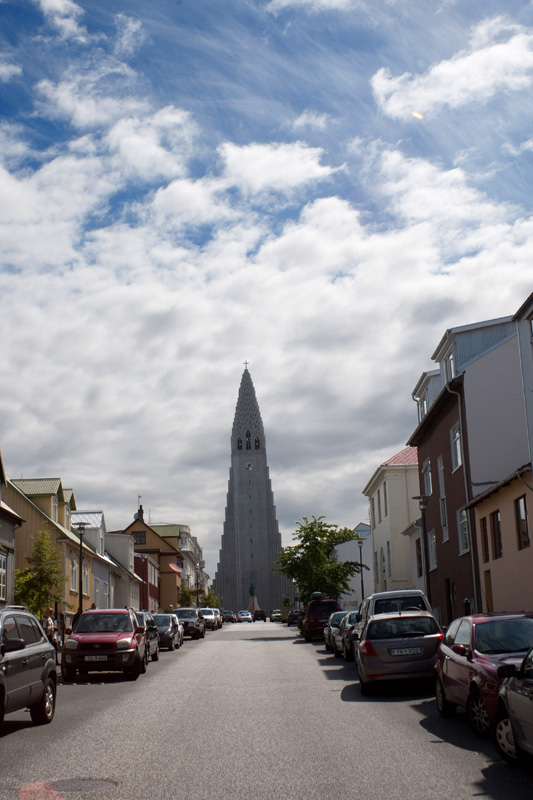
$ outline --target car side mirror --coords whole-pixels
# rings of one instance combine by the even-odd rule
[[[504,664],[498,668],[497,673],[498,677],[503,679],[508,678],[515,677],[518,673],[515,664]]]
[[[65,629],[65,633],[66,635],[70,635],[72,632],[72,628],[70,627],[66,627]]]
[[[142,626],[137,626],[135,629],[135,633],[137,634],[141,634],[145,633],[145,627],[141,625]]]
[[[467,649],[465,645],[459,644],[455,644],[451,647],[452,651],[458,655],[462,656],[466,656],[467,654]]]
[[[356,617],[356,621],[359,622],[361,621],[361,614],[358,612],[357,611]]]
[[[18,651],[25,649],[26,645],[24,640],[19,638],[14,638],[6,641],[2,643],[1,648],[2,656],[6,653]]]

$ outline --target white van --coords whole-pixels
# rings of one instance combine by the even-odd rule
[[[426,596],[422,590],[416,589],[397,590],[378,592],[368,596],[363,602],[358,613],[358,621],[356,631],[360,634],[368,618],[381,614],[398,612],[410,609],[424,610],[433,613],[431,606]]]

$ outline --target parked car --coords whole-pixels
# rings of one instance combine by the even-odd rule
[[[401,613],[383,614],[367,619],[356,654],[361,694],[368,694],[370,686],[382,681],[433,677],[438,648],[443,636],[442,630],[433,615],[426,611],[406,611]]]
[[[346,660],[354,661],[358,639],[358,635],[356,631],[357,625],[357,612],[353,611],[345,614],[342,618],[338,627],[333,631],[332,640],[333,640],[332,647],[335,656],[342,655]]]
[[[229,610],[224,610],[222,611],[222,615],[224,622],[228,622],[235,623],[237,620],[236,615],[234,611],[227,609]]]
[[[270,618],[270,621],[281,621],[281,610],[279,609],[274,609],[276,610],[271,610],[269,618]]]
[[[0,726],[3,722],[5,714],[29,707],[31,719],[36,724],[46,724],[52,721],[55,711],[57,688],[56,649],[49,641],[43,628],[35,616],[23,607],[16,608],[8,606],[0,609]]]
[[[312,599],[308,604],[305,617],[302,623],[302,631],[305,641],[309,642],[317,635],[323,636],[323,629],[331,614],[336,611],[341,611],[340,605],[336,600],[330,599]]]
[[[144,626],[145,631],[147,658],[158,662],[159,658],[160,640],[158,628],[151,613],[144,611],[137,611],[135,612],[139,626]]]
[[[505,665],[498,669],[498,676],[504,680],[499,692],[498,705],[493,724],[494,738],[496,749],[504,760],[513,765],[533,755],[533,646],[529,651],[518,670],[513,664]]]
[[[333,633],[338,627],[342,619],[346,614],[348,612],[342,611],[334,611],[329,617],[323,628],[323,631],[325,646],[327,650],[333,650]]]
[[[165,647],[172,651],[180,647],[182,643],[184,631],[175,613],[163,613],[154,615],[154,621],[159,633],[160,646]]]
[[[297,609],[293,609],[288,613],[287,623],[289,626],[294,624],[298,624],[299,620],[303,617],[303,612]]]
[[[224,621],[221,612],[219,608],[214,608],[213,610],[215,614],[215,616],[217,620],[217,626],[219,629],[222,628]]]
[[[189,636],[193,639],[205,638],[205,621],[202,613],[199,609],[192,607],[185,607],[183,608],[176,609],[175,613],[178,619],[182,623],[184,630],[184,635]]]
[[[262,610],[256,609],[253,613],[253,620],[256,621],[266,621],[266,613]]]
[[[217,618],[213,609],[211,608],[201,608],[199,609],[202,614],[204,618],[206,629],[212,630],[216,630],[218,627],[218,623]]]
[[[487,735],[498,706],[498,692],[503,679],[498,673],[498,668],[506,664],[520,665],[526,653],[533,644],[533,612],[528,613],[480,614],[461,617],[451,623],[439,648],[436,666],[436,682],[435,686],[437,707],[442,717],[451,716],[458,705],[465,708],[470,726],[479,735]]]
[[[120,609],[103,609],[87,610],[78,618],[74,630],[67,629],[68,636],[65,642],[62,657],[62,676],[65,681],[74,681],[78,670],[83,676],[91,671],[123,671],[126,677],[133,680],[146,671],[148,656],[144,626],[138,624],[134,610],[129,608]]]
[[[373,593],[366,598],[361,605],[358,616],[356,633],[360,636],[363,629],[366,623],[369,618],[380,614],[397,612],[416,609],[425,610],[432,614],[432,609],[428,599],[422,590],[416,589],[409,590],[392,590]]]
[[[254,621],[250,612],[245,610],[243,610],[238,612],[237,616],[238,620],[238,622],[246,622],[251,623]]]

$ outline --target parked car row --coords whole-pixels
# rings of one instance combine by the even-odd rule
[[[480,736],[492,735],[497,751],[508,763],[516,763],[533,754],[533,612],[476,614],[463,616],[453,621],[444,633],[431,612],[427,598],[418,590],[408,593],[399,591],[376,593],[365,600],[359,612],[332,611],[322,630],[326,648],[349,660],[356,658],[361,695],[366,695],[378,682],[404,679],[431,678],[435,680],[436,707],[442,717],[451,717],[459,706],[465,709],[467,719],[473,731]]]

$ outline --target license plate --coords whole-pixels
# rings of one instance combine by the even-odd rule
[[[398,648],[390,650],[390,655],[393,656],[419,655],[421,652],[421,647],[407,647],[405,648]]]
[[[95,655],[93,656],[85,656],[85,660],[86,662],[107,661],[107,656],[105,655]]]

